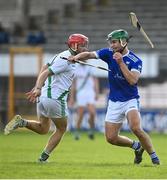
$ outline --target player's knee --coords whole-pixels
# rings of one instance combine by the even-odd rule
[[[90,119],[94,119],[95,117],[95,115],[93,111],[91,114],[90,112]]]
[[[40,130],[39,134],[44,135],[48,133],[48,129],[41,129],[41,132]]]
[[[62,128],[61,131],[62,135],[63,134],[66,132],[66,128]]]
[[[142,129],[139,127],[131,127],[131,129],[134,134],[139,136],[142,132]]]
[[[45,126],[44,127],[41,123],[40,128],[39,134],[44,135],[48,133],[49,129],[49,127]]]
[[[78,122],[81,123],[83,119],[83,115],[79,115],[78,118]]]
[[[94,116],[90,116],[88,120],[90,124],[91,123],[94,123],[95,119],[95,117]]]
[[[60,127],[62,128],[57,128],[57,129],[59,132],[60,133],[63,135],[66,131],[66,127]]]
[[[108,143],[115,145],[117,144],[117,137],[113,136],[106,136],[106,139]]]

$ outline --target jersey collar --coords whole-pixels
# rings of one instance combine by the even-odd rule
[[[126,54],[123,55],[123,57],[128,56],[128,55],[130,51],[128,50]]]
[[[70,54],[74,56],[78,54],[70,48],[69,47],[69,52],[72,53]]]

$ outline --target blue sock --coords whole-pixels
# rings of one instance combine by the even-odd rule
[[[140,149],[141,145],[140,142],[134,141],[133,140],[132,149],[136,150]]]
[[[155,152],[154,152],[150,154],[149,154],[153,162],[155,160],[159,160],[159,159]]]

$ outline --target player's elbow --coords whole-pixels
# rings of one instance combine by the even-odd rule
[[[129,81],[128,79],[129,84],[133,86],[134,85],[138,82],[139,76],[133,75],[129,78]]]
[[[137,72],[132,72],[129,77],[128,81],[130,85],[134,85],[138,82],[139,78],[139,75],[141,75]]]
[[[92,57],[92,53],[90,52],[83,52],[85,53],[84,56],[84,60],[91,59]]]
[[[130,79],[132,80],[129,80],[129,84],[133,86],[134,85],[136,84],[138,80],[134,79]]]
[[[87,54],[87,59],[95,59],[96,57],[94,53],[95,52],[86,52]]]

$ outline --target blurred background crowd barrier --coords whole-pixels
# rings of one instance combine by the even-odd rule
[[[141,109],[142,126],[145,131],[150,132],[154,132],[167,134],[167,111],[164,109]],[[95,122],[96,126],[95,128],[97,131],[104,132],[104,121],[106,112],[106,108],[99,108],[101,109],[97,109],[96,120]],[[72,131],[75,129],[75,125],[76,113],[75,109],[71,109],[70,112],[68,129]],[[86,111],[85,114],[82,126],[82,130],[87,130],[89,129],[88,120],[88,115]],[[125,120],[123,124],[122,131],[130,131],[127,121]]]

